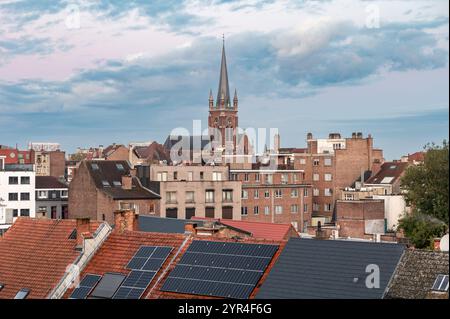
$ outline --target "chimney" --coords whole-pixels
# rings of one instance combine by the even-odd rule
[[[358,132],[357,134],[357,138],[361,139],[363,136],[362,132]]]
[[[313,138],[313,134],[311,133],[307,133],[307,140],[312,140]]]
[[[185,223],[185,234],[194,234],[195,236],[196,232],[197,224],[195,223],[191,223],[187,222],[189,223]]]
[[[353,132],[352,134],[352,138],[355,139],[356,139],[357,135],[356,132]]]
[[[125,231],[137,231],[138,229],[138,216],[135,212],[134,209],[131,209],[129,203],[123,203],[121,209],[114,212],[114,220],[115,228],[119,233],[123,233]]]
[[[82,218],[78,218],[76,219],[76,223],[77,243],[76,248],[82,248],[83,246],[84,238],[91,236],[90,222],[90,218],[84,217]]]
[[[124,175],[123,174],[121,184],[122,182],[122,188],[126,190],[131,190],[132,188],[132,176],[126,175]]]

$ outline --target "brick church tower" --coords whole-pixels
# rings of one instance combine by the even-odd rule
[[[214,105],[214,99],[211,89],[209,96],[209,110],[208,125],[211,137],[214,141],[213,145],[216,150],[226,150],[226,153],[231,154],[235,154],[236,150],[236,130],[238,126],[238,102],[237,93],[235,89],[233,100],[231,98],[229,88],[227,67],[224,43],[223,42],[220,75],[216,102]],[[216,133],[220,131],[220,135]]]

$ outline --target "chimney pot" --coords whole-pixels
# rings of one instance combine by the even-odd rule
[[[83,234],[92,232],[91,231],[90,226],[90,218],[85,217],[81,217],[76,219],[76,223],[77,243],[77,248],[82,247],[83,245],[84,238]]]
[[[194,234],[196,233],[196,229],[197,225],[196,223],[186,223],[185,226],[185,233],[189,233]]]

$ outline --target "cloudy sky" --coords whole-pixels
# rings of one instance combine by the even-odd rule
[[[174,127],[192,128],[192,119],[206,121],[209,89],[217,92],[222,37],[224,33],[231,90],[237,89],[240,103],[239,116],[240,127],[271,127],[280,129],[283,146],[305,147],[306,132],[311,132],[317,137],[326,137],[329,132],[340,132],[348,137],[354,131],[373,134],[376,147],[384,148],[386,159],[397,158],[403,154],[419,150],[429,141],[439,142],[448,137],[449,93],[449,4],[447,0],[430,1],[283,0],[277,1],[189,0],[185,1],[161,0],[82,0],[0,0],[0,144],[25,146],[29,142],[60,142],[66,150],[72,151],[79,146],[154,140],[162,142]]]

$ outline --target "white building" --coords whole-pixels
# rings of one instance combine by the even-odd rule
[[[35,217],[35,208],[36,204],[35,199],[35,174],[34,165],[30,164],[4,164],[4,161],[0,160],[0,234],[10,227],[17,217],[24,216]]]

